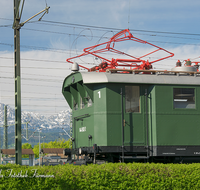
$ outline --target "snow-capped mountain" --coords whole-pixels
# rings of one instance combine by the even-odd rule
[[[48,129],[64,128],[67,130],[69,129],[70,121],[70,110],[64,110],[66,111],[62,111],[55,115],[52,115],[48,117],[44,116],[40,114],[31,112],[23,111],[21,117],[21,121],[22,123],[29,122],[28,127],[30,129],[35,129],[39,127],[49,130]],[[15,123],[15,110],[8,106],[7,107],[7,124],[10,125]],[[0,126],[4,125],[4,104],[0,103]],[[9,128],[14,130],[14,127],[11,128]],[[23,128],[26,126],[22,127]]]

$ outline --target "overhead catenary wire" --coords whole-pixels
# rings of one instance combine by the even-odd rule
[[[165,34],[165,36],[157,34],[154,34],[153,32],[150,34],[146,33],[148,32],[144,33],[134,32],[134,34],[143,35],[163,37],[168,38],[166,37],[171,38],[176,38],[185,39],[196,40],[200,40],[200,39],[194,38],[188,38],[184,36],[185,37],[176,36],[171,36],[172,35],[173,35],[173,34],[169,32],[170,36],[167,36]],[[51,33],[64,34],[71,36],[75,35],[78,36],[78,34],[70,33],[64,33],[53,31],[54,32],[46,30],[41,30],[42,33],[43,32],[47,32]],[[95,38],[100,38],[100,36],[92,36]],[[113,32],[114,34],[114,31],[112,30],[108,30],[108,32]],[[110,38],[109,36],[107,37],[108,36],[104,37],[104,38],[108,39]],[[91,36],[85,35],[82,36],[86,37],[88,36],[89,37]],[[29,30],[34,30],[36,29],[30,29],[26,28]],[[50,24],[53,26],[55,26],[55,24]],[[40,30],[36,30],[38,31],[40,31]],[[189,32],[188,35],[190,35]],[[37,22],[36,24],[38,24]],[[39,24],[41,24],[40,22]],[[104,29],[103,31],[105,31]]]
[[[27,49],[40,50],[54,52],[58,53],[67,54],[70,56],[71,52],[73,52],[77,54],[78,51],[80,55],[83,51],[75,49],[73,50],[69,50],[53,48],[46,47],[34,46],[24,45],[22,45],[20,46]],[[172,44],[177,45],[195,46],[200,46],[200,43],[189,43],[177,42],[167,41],[151,40],[145,40],[152,43]],[[0,45],[10,46],[14,46],[13,44],[5,43],[0,42]],[[54,62],[56,61],[49,60],[49,62]],[[200,42],[200,39],[192,39],[193,40],[199,40]],[[109,54],[107,53],[101,53],[104,54]],[[171,38],[175,38],[177,37],[173,37]],[[176,38],[180,38],[182,37],[178,37]],[[187,38],[189,39],[191,40],[191,38]],[[164,37],[166,36],[161,36]],[[108,37],[107,39],[109,39]],[[186,39],[185,37],[184,39]],[[23,60],[22,58],[21,60]]]
[[[131,0],[129,0],[129,5],[128,18],[128,28],[129,30],[130,18],[130,8]]]
[[[49,51],[53,52],[60,53],[70,54],[70,52],[77,52],[77,50],[69,50],[57,48],[44,47],[38,46],[22,45],[20,46],[27,49],[40,50]],[[0,42],[0,45],[9,46],[13,47],[15,45],[13,44]],[[79,51],[80,53],[82,52],[80,51]]]
[[[46,97],[44,98],[31,96],[29,97],[24,97],[23,95],[23,99],[37,99],[38,101],[43,100],[49,100],[47,101],[56,99],[59,100],[64,100],[64,98],[57,98],[53,97],[55,98],[50,98]],[[10,98],[8,97],[13,98],[13,96],[12,96],[0,96],[3,98]]]
[[[57,24],[65,25],[78,26],[91,28],[104,29],[109,30],[113,30],[120,31],[124,29],[122,28],[118,28],[106,27],[100,26],[86,25],[80,24],[70,23],[64,22],[54,21],[46,20],[42,20],[42,22]],[[200,34],[190,33],[174,32],[168,32],[160,31],[148,30],[132,29],[128,29],[131,31],[138,31],[148,33],[159,33],[166,34],[181,35],[189,35],[200,36]]]
[[[80,24],[70,23],[54,21],[47,20],[43,20],[39,22],[35,21],[29,23],[38,24],[52,24],[54,27],[56,23],[57,25],[55,26],[70,26],[74,28],[74,27],[78,27],[90,29],[98,29],[99,32],[99,29],[115,31],[120,31],[124,29],[120,28],[114,28],[99,26],[86,25]],[[169,32],[164,31],[146,30],[134,29],[130,29],[130,31],[134,32],[147,33],[165,34],[176,35],[199,36],[200,36],[200,34],[195,33],[191,33],[175,32],[167,31]],[[77,35],[78,37],[78,34],[69,33],[65,33],[53,31],[45,30],[40,30],[27,28],[23,28],[23,30],[28,30],[44,32],[54,33],[68,35]],[[184,37],[180,37],[180,36],[176,38],[178,38],[187,39]],[[164,37],[173,37],[171,36],[161,36]],[[93,36],[93,37],[97,38],[95,37],[99,38],[99,36]],[[0,18],[1,19],[6,19],[4,18]],[[103,37],[106,38],[110,38],[108,37]],[[84,35],[82,36],[86,36],[88,35]],[[4,26],[3,24],[2,28]],[[200,39],[195,39],[198,40]],[[8,18],[7,20],[9,20]],[[90,37],[89,35],[88,37]]]
[[[80,24],[74,23],[64,22],[49,20],[44,20],[44,19],[39,22],[37,21],[32,21],[28,23],[30,24],[34,23],[35,24],[41,24],[43,25],[49,23],[54,25],[54,27],[56,23],[57,24],[63,26],[68,26],[85,28],[89,28],[98,29],[99,32],[99,29],[106,30],[111,30],[120,31],[124,29],[125,28],[117,28],[101,26],[88,25],[84,24]],[[133,29],[128,29],[131,31],[137,31],[147,33],[159,33],[164,34],[181,35],[185,35],[200,36],[200,34],[194,33],[175,32],[167,31],[163,31],[149,30]],[[12,21],[14,19],[4,18],[1,17],[0,19],[4,20],[8,20]]]
[[[29,91],[25,90],[27,91],[23,92],[23,94],[38,94],[49,95],[53,95],[51,96],[55,95],[55,93],[47,92],[49,93],[45,92],[39,92],[31,91],[33,92]],[[13,94],[14,90],[4,90],[4,92],[12,92]],[[61,91],[60,94],[56,94],[59,95],[62,97]],[[45,97],[46,97],[46,96],[45,95]]]
[[[36,59],[28,58],[30,59],[26,58],[21,58],[22,61],[32,61],[41,62],[45,62],[50,63],[48,62],[56,63],[60,63],[67,64],[65,63],[69,64],[65,61],[61,60],[60,61],[58,60],[48,60]],[[15,58],[11,57],[0,56],[0,59],[13,59]],[[94,61],[93,63],[88,62],[84,62],[84,64],[89,64],[94,65]],[[42,69],[54,69],[54,68],[45,67],[46,68],[39,67]],[[113,55],[110,53],[102,53],[100,54],[105,54],[109,56],[109,55]],[[92,57],[92,58],[94,57],[90,55],[87,57]],[[173,60],[175,58],[168,58]],[[70,71],[70,68],[66,68],[68,67],[65,68],[64,69],[69,69]],[[175,43],[178,44],[183,44],[181,43]],[[198,45],[200,46],[200,44],[195,44]],[[157,58],[155,57],[150,57],[153,58]],[[33,67],[28,67],[31,68],[35,68]],[[60,69],[60,68],[55,68],[56,69]],[[175,61],[177,59],[176,57]],[[156,42],[158,41],[153,41]],[[167,42],[162,42],[165,43]],[[21,67],[24,68],[26,67]],[[179,59],[181,59],[180,57]],[[5,65],[4,67],[6,67]],[[63,68],[61,68],[62,70]]]
[[[49,88],[56,88],[60,89],[61,87],[60,86],[56,86],[48,85],[50,86],[46,85],[36,84],[31,84],[31,86],[35,86]],[[13,83],[5,82],[4,81],[4,85],[5,85],[9,84],[14,85]],[[24,83],[21,85],[26,86],[30,86],[30,84],[24,84]]]
[[[23,75],[26,75],[31,76],[29,75],[36,76],[48,77],[53,78],[51,77],[55,78],[58,78],[62,80],[64,79],[59,76],[45,75],[38,74],[34,74],[30,73],[32,74],[25,72],[27,73],[24,73],[22,72]],[[7,73],[14,74],[12,72],[4,71],[3,70],[2,74]],[[1,69],[1,65],[0,67]],[[1,74],[1,70],[0,72]],[[64,69],[64,68],[63,67],[63,69]]]
[[[22,107],[32,106],[33,107],[53,107],[54,109],[55,105],[50,105],[42,104],[44,105],[40,104],[36,105],[37,104],[31,105],[27,104],[23,104]],[[59,105],[58,107],[61,107],[66,108],[66,106],[62,105],[63,106]],[[15,104],[10,104],[13,105]]]
[[[60,80],[56,79],[58,80],[54,79],[45,79],[39,78],[41,79],[37,78],[26,78],[22,77],[22,80],[38,81],[51,82],[63,82],[62,78],[61,80]],[[0,78],[5,79],[14,79],[14,75],[13,77],[10,77],[0,76]]]
[[[41,30],[31,29],[23,28],[26,30],[32,30],[40,32],[44,32],[53,33],[60,34],[69,35],[73,35],[80,36],[77,34],[71,34],[67,33],[55,32],[45,30]],[[189,38],[177,36],[167,36],[159,35],[155,35],[155,36],[167,38],[174,38],[185,39],[196,40],[200,40],[200,39],[194,38]],[[156,41],[157,43],[161,43],[176,44],[194,45],[200,45],[200,44],[195,44],[181,43],[161,41]],[[83,37],[91,37],[88,35],[80,35]],[[143,35],[154,36],[151,34],[142,34]],[[92,36],[95,38],[100,38],[100,36]],[[109,37],[105,37],[105,36],[102,38],[109,39],[111,38]],[[155,41],[149,40],[146,41],[150,42],[154,42]],[[161,34],[165,34],[165,32],[160,32]],[[197,33],[196,36],[200,36],[200,34],[198,35]],[[140,34],[142,33],[136,33],[140,35],[142,35]],[[166,33],[169,34],[174,34],[172,33]],[[112,32],[114,31],[110,31],[108,32]],[[177,35],[179,34],[178,32]],[[135,32],[134,34],[136,34]]]

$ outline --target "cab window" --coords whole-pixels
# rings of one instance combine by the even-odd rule
[[[182,108],[191,109],[195,109],[196,105],[195,104],[195,89],[193,88],[174,88],[173,91],[173,102],[174,100],[173,104],[174,108]]]
[[[127,113],[132,112],[140,112],[140,90],[139,86],[125,86],[125,96],[126,104],[125,102],[126,110]]]
[[[75,100],[74,98],[73,101],[73,109],[76,110],[78,109],[78,104]]]

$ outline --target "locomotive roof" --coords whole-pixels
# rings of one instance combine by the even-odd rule
[[[72,73],[64,79],[63,88],[64,88],[80,81],[82,81],[84,85],[85,84],[106,83],[123,83],[150,84],[165,84],[186,85],[200,85],[200,72],[196,72],[176,71],[160,71],[156,70],[142,71],[132,70],[131,72],[133,73],[118,73],[111,69],[106,72],[78,72]],[[146,72],[151,73],[149,74],[145,74]]]
[[[157,74],[133,74],[121,73],[101,72],[80,72],[82,79],[84,84],[99,83],[126,83],[155,84],[171,84],[190,85],[199,85],[200,83],[200,75],[198,74],[194,74],[188,73],[190,74],[184,73],[172,73],[168,72],[162,73],[157,72]]]

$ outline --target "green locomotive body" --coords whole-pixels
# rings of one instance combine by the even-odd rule
[[[200,162],[200,128],[198,120],[200,115],[200,101],[198,98],[200,94],[200,78],[199,74],[188,72],[154,72],[146,74],[141,72],[123,73],[109,71],[107,72],[75,72],[65,78],[63,85],[62,92],[69,105],[72,110],[72,123],[73,129],[72,146],[72,150],[65,150],[66,155],[76,154],[78,159],[85,156],[83,163],[91,162],[96,162],[96,160],[102,160],[115,162],[122,161],[141,161],[146,160],[171,162],[182,161]]]

